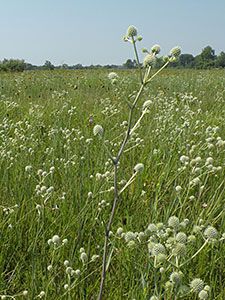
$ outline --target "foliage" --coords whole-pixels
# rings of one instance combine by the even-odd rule
[[[5,59],[4,60],[0,62],[0,71],[5,71],[16,72],[20,72],[25,70],[26,66],[26,64],[24,60],[14,59],[8,59],[10,60]]]

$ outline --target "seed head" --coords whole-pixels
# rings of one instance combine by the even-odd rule
[[[142,108],[143,110],[147,109],[151,106],[152,102],[151,100],[148,100],[144,102]]]
[[[60,244],[60,237],[58,235],[54,235],[52,238],[52,242],[56,245],[56,244]]]
[[[151,54],[147,54],[145,58],[144,59],[143,63],[144,67],[153,66],[155,65],[156,60],[155,56]]]
[[[113,72],[110,72],[108,75],[108,79],[113,80],[113,79],[117,79],[119,77],[117,73]]]
[[[134,240],[130,241],[127,243],[128,248],[132,248],[131,249],[135,247],[136,245],[136,244]]]
[[[166,250],[164,246],[165,245],[160,244],[162,243],[157,243],[156,245],[155,243],[152,249],[152,255],[155,256],[159,255],[160,254],[166,254]]]
[[[63,246],[64,245],[68,243],[68,239],[63,239],[62,242]]]
[[[186,243],[187,239],[187,235],[183,232],[179,232],[178,234],[177,232],[176,239],[179,243]]]
[[[126,36],[129,37],[133,37],[137,36],[137,31],[136,27],[135,27],[132,25],[130,25],[127,30],[127,32]]]
[[[134,170],[136,173],[141,172],[144,170],[144,165],[142,163],[138,163],[134,168]]]
[[[199,292],[198,293],[203,290],[204,286],[204,284],[203,280],[199,279],[200,278],[196,278],[192,280],[190,284],[191,289],[195,292]]]
[[[164,262],[167,258],[166,254],[159,253],[156,257],[157,263],[161,263]]]
[[[147,49],[148,48],[143,48],[142,51],[142,53],[149,53]]]
[[[125,232],[125,237],[124,237],[126,242],[128,242],[136,239],[136,237],[135,233],[134,233],[130,231],[129,230],[126,234]]]
[[[25,167],[25,171],[27,172],[31,172],[32,171],[32,167],[33,166],[29,165]]]
[[[97,124],[98,125],[95,125],[93,129],[93,133],[95,136],[98,135],[102,136],[103,135],[103,131],[104,131],[102,126]]]
[[[86,253],[84,252],[82,252],[80,256],[80,258],[83,264],[85,264],[87,262],[88,258]]]
[[[169,61],[169,57],[167,56],[163,56],[163,59],[164,63],[168,62]]]
[[[177,193],[180,193],[182,191],[182,187],[180,186],[176,186],[175,189]]]
[[[139,241],[141,242],[146,240],[146,236],[144,232],[139,232],[138,237]]]
[[[138,36],[137,39],[137,41],[142,41],[143,37],[142,36]]]
[[[123,232],[123,228],[121,227],[120,226],[117,230],[116,234],[120,236],[121,236]]]
[[[170,281],[175,284],[176,284],[180,283],[181,279],[181,274],[177,272],[172,272],[170,276]]]
[[[28,295],[28,291],[26,290],[25,289],[22,293],[22,295],[26,297]]]
[[[188,242],[192,243],[196,241],[196,239],[195,235],[191,235],[189,236],[188,237]]]
[[[173,228],[176,229],[178,228],[180,223],[178,218],[175,216],[171,216],[168,221],[168,225]]]
[[[91,261],[94,262],[99,259],[99,255],[96,254],[91,257]]]
[[[151,296],[150,299],[151,300],[159,300],[159,298],[158,297],[154,295],[155,296]]]
[[[216,239],[218,235],[218,231],[212,226],[210,226],[206,228],[204,232],[205,237],[209,239]]]
[[[66,270],[66,274],[72,275],[71,274],[73,270],[72,267],[67,267]]]
[[[204,288],[205,291],[210,292],[210,286],[208,285],[207,284]]]
[[[45,292],[43,291],[41,291],[39,295],[39,298],[43,298],[45,296]]]
[[[161,49],[160,46],[156,44],[157,45],[155,45],[151,48],[151,52],[157,55],[157,53],[158,55]]]
[[[170,50],[170,55],[177,58],[177,56],[178,58],[181,53],[181,48],[177,46],[173,48]]]
[[[189,157],[184,155],[183,154],[180,158],[181,163],[187,163],[189,161]]]
[[[47,268],[47,269],[49,272],[52,271],[53,267],[52,265],[48,265]]]
[[[204,299],[208,299],[208,295],[209,296],[207,292],[208,291],[203,290],[201,291],[200,291],[198,295],[199,299],[206,300]]]
[[[184,256],[186,253],[186,245],[182,243],[177,243],[174,249],[173,250],[173,254],[176,256]]]
[[[64,266],[68,267],[70,263],[68,262],[70,261],[66,260],[64,262]]]
[[[81,274],[81,272],[78,268],[76,271],[75,269],[75,274],[76,276],[80,276]]]

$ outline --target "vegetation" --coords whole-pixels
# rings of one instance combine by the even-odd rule
[[[68,299],[64,287],[69,282],[64,263],[68,260],[70,265],[80,276],[73,276],[70,283],[74,286],[71,291],[71,299],[89,299],[91,294],[96,299],[100,280],[101,260],[90,261],[93,255],[102,255],[102,237],[104,233],[103,221],[108,214],[112,199],[111,182],[111,167],[99,139],[93,139],[93,124],[100,123],[105,129],[105,138],[109,140],[112,150],[119,145],[121,128],[126,127],[126,100],[132,97],[137,87],[138,72],[134,71],[120,71],[118,84],[111,84],[107,77],[108,72],[103,70],[84,71],[64,71],[12,74],[1,74],[0,79],[1,86],[0,117],[1,140],[0,144],[1,158],[0,220],[1,232],[1,265],[0,294],[17,295],[28,289],[28,299],[33,299],[44,290],[47,299]],[[139,162],[144,163],[145,169],[137,181],[132,184],[122,197],[112,229],[112,262],[109,268],[106,289],[108,299],[144,299],[154,293],[154,276],[160,283],[160,278],[153,270],[153,262],[148,253],[147,246],[136,241],[131,249],[116,233],[119,227],[123,228],[123,232],[144,232],[150,223],[166,223],[169,217],[175,215],[182,219],[190,219],[189,232],[198,224],[210,224],[218,229],[221,233],[225,231],[224,214],[224,108],[225,101],[224,80],[224,71],[193,71],[168,70],[154,80],[150,88],[146,88],[143,100],[153,101],[151,108],[143,121],[142,126],[133,137],[126,152],[121,164],[120,181],[121,187],[128,179],[134,166]],[[225,278],[224,267],[224,245],[215,243],[204,249],[185,268],[187,278],[199,277],[211,287],[210,299],[223,299],[225,295],[223,283]],[[66,245],[55,247],[47,243],[54,235],[59,235],[61,241],[68,239]],[[80,248],[84,248],[88,257],[88,264],[83,265],[80,259]],[[203,239],[200,234],[196,245],[189,249],[190,253],[194,252]],[[201,181],[193,187],[191,181],[198,176]],[[183,155],[189,157],[189,162],[184,163],[180,160]],[[177,193],[176,186],[181,186],[181,191]]]
[[[99,69],[103,68],[110,69],[119,69],[123,68],[128,69],[132,69],[137,68],[137,64],[135,59],[128,59],[122,66],[114,65],[108,65],[110,64],[104,66],[100,65],[96,65],[84,66],[78,63],[78,64],[71,66],[66,64],[55,66],[48,60],[41,66],[37,66],[27,63],[23,60],[13,59],[4,59],[0,64],[0,71],[8,71],[15,72],[13,71],[36,70],[47,70],[62,69],[66,70],[89,69]],[[181,68],[209,69],[212,68],[225,68],[225,53],[222,51],[219,55],[215,55],[215,50],[213,50],[211,46],[207,46],[202,50],[201,54],[194,57],[192,54],[181,54],[178,60],[172,64],[170,64],[170,67]],[[155,67],[160,68],[163,64],[163,57],[158,57],[156,61]]]
[[[224,165],[225,143],[224,128],[225,81],[224,70],[188,70],[166,69],[161,73],[151,69],[152,55],[160,50],[157,45],[149,51],[144,60],[148,76],[143,76],[139,69],[110,72],[106,70],[61,70],[0,74],[0,177],[0,236],[1,240],[0,257],[0,295],[2,299],[94,299],[98,298],[103,264],[107,274],[102,291],[102,299],[161,299],[224,299],[225,230],[224,215],[225,174]],[[118,186],[119,198],[109,232],[106,228],[115,198],[115,182]],[[145,85],[136,106],[132,106],[143,83],[151,78],[151,85]],[[127,132],[130,132],[123,149],[123,154],[118,161],[118,155]],[[106,264],[102,263],[106,241],[107,245]],[[132,109],[133,122],[128,121],[129,109]],[[117,163],[117,176],[115,180],[115,159]]]

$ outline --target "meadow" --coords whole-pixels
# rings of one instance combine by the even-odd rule
[[[118,77],[114,82],[107,77],[111,70],[88,70],[66,71],[61,70],[0,74],[0,253],[0,294],[2,299],[97,299],[100,284],[105,228],[113,201],[113,166],[102,140],[93,134],[94,125],[99,124],[104,128],[104,142],[113,155],[118,151],[126,131],[128,116],[128,100],[133,99],[140,86],[138,70],[116,70]],[[141,115],[143,104],[148,100],[148,109],[138,128],[132,135],[126,147],[118,168],[118,185],[122,191],[134,172],[136,164],[143,164],[144,168],[121,194],[110,234],[109,245],[109,257],[103,299],[129,299],[133,300],[152,299],[168,300],[185,299],[200,299],[199,292],[208,299],[225,300],[225,215],[225,70],[182,70],[164,69],[144,90],[134,114],[135,118]],[[198,279],[200,287],[194,286],[193,279]],[[203,282],[206,287],[204,295]]]

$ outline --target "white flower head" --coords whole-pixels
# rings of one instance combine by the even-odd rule
[[[93,133],[96,137],[98,135],[102,136],[104,131],[103,127],[101,125],[97,124],[98,125],[95,125],[93,129]]]
[[[126,36],[129,37],[133,37],[137,36],[137,28],[135,26],[131,25],[130,25],[127,30],[127,32]]]
[[[119,77],[117,73],[113,72],[110,72],[108,75],[108,79],[110,80],[117,79]]]
[[[151,54],[147,54],[145,58],[144,59],[143,63],[144,67],[153,66],[155,65],[156,60],[155,56]]]
[[[161,49],[159,45],[155,44],[157,45],[155,45],[151,48],[151,52],[157,55],[158,54],[159,54]]]
[[[147,109],[151,106],[152,102],[151,100],[148,100],[144,102],[142,108],[143,110]]]
[[[178,57],[180,56],[181,52],[181,48],[178,46],[175,47],[170,50],[170,55],[177,58]]]
[[[139,163],[134,167],[134,171],[137,173],[142,172],[144,169],[144,164],[140,163]]]

